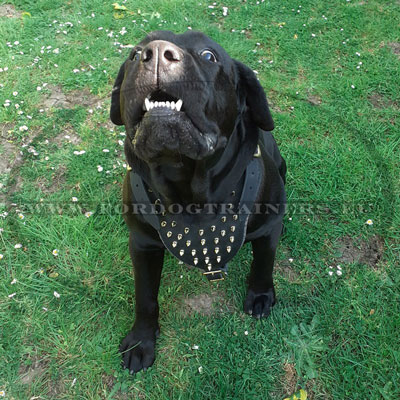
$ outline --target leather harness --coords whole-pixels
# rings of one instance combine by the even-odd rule
[[[132,189],[134,204],[150,206],[146,212],[144,207],[139,207],[139,211],[147,223],[157,230],[161,240],[170,253],[186,265],[202,269],[204,274],[211,281],[223,280],[230,260],[235,256],[243,244],[246,236],[247,224],[261,183],[261,174],[260,147],[257,145],[257,150],[245,171],[244,178],[240,180],[232,190],[226,204],[213,204],[206,207],[186,210],[181,206],[167,208],[163,206],[160,195],[152,188],[134,171],[130,169],[130,181]],[[240,201],[237,200],[240,193]]]

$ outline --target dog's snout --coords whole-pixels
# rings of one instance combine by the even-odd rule
[[[149,64],[155,64],[162,65],[167,67],[182,60],[183,56],[181,49],[172,43],[167,41],[157,40],[151,42],[143,49],[142,54],[142,62]]]

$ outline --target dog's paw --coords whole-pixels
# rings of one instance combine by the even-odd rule
[[[131,330],[123,340],[119,348],[122,356],[122,365],[124,369],[128,369],[131,374],[138,373],[141,369],[145,370],[153,364],[155,359],[155,352],[156,332],[136,332],[135,330]]]
[[[251,315],[256,318],[265,318],[269,316],[271,310],[275,303],[275,292],[273,288],[269,288],[266,292],[260,293],[255,293],[253,290],[249,289],[244,304],[244,312]]]

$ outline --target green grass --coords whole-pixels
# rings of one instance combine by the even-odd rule
[[[329,2],[268,1],[260,3],[229,0],[210,9],[205,1],[126,1],[127,10],[116,15],[111,1],[9,1],[32,16],[0,19],[0,121],[2,134],[0,156],[5,158],[9,147],[24,154],[8,173],[0,175],[0,198],[9,200],[0,212],[9,212],[0,221],[0,364],[0,389],[8,399],[133,399],[282,399],[303,387],[311,399],[396,399],[400,397],[399,293],[400,209],[399,57],[392,44],[400,41],[397,27],[400,15],[398,2],[333,0]],[[276,126],[274,134],[288,163],[287,189],[289,204],[285,233],[277,253],[276,284],[278,303],[267,321],[255,321],[241,312],[251,254],[246,245],[232,262],[228,279],[212,286],[197,271],[188,271],[169,256],[165,262],[160,297],[162,333],[157,345],[157,359],[152,369],[133,378],[121,369],[118,345],[133,323],[133,281],[127,244],[128,232],[118,212],[124,173],[121,128],[113,127],[108,119],[109,97],[114,78],[129,49],[120,49],[118,42],[132,45],[150,31],[161,28],[182,32],[189,27],[209,34],[233,56],[256,70],[271,103]],[[67,96],[91,91],[93,105],[71,105],[71,109],[49,108],[42,105],[55,85]],[[189,311],[184,299],[201,295],[214,299],[215,309],[205,313]],[[300,204],[318,206],[319,210],[301,209]],[[222,5],[229,8],[228,16],[222,17]],[[338,263],[342,268],[342,276],[335,275]],[[126,26],[126,35],[118,33]],[[94,212],[88,219],[83,213]]]

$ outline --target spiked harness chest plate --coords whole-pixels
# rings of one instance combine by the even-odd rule
[[[227,271],[227,264],[236,254],[242,246],[246,236],[247,223],[257,195],[261,179],[261,171],[258,148],[257,152],[247,167],[244,176],[239,182],[231,193],[231,197],[226,204],[210,204],[202,208],[191,208],[187,210],[182,207],[164,207],[158,194],[144,182],[140,176],[131,170],[130,179],[134,199],[133,203],[150,206],[145,213],[140,209],[142,217],[157,230],[161,240],[170,253],[178,259],[189,266],[200,268],[209,280],[214,281],[224,279],[223,273]],[[235,200],[236,193],[241,193],[240,201]]]

